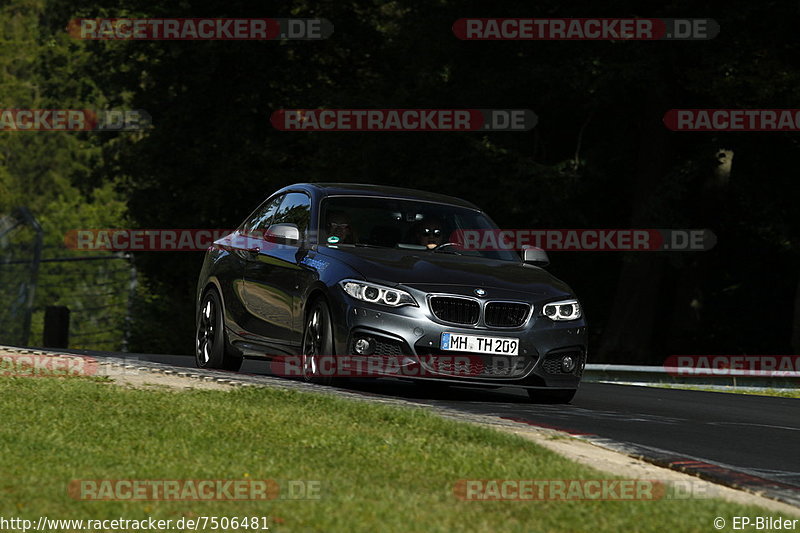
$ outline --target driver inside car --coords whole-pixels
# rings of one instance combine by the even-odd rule
[[[442,225],[437,219],[431,219],[423,222],[419,225],[416,232],[419,245],[422,245],[431,250],[442,244],[444,235]]]
[[[347,214],[341,211],[329,211],[327,218],[327,242],[333,244],[352,244],[355,242],[353,229],[352,228],[350,218]]]

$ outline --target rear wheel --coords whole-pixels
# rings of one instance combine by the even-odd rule
[[[577,389],[564,390],[552,390],[528,389],[527,392],[531,401],[535,403],[554,404],[567,404],[571,402],[577,391]]]
[[[196,365],[200,368],[223,369],[237,372],[241,367],[243,360],[228,344],[225,333],[223,311],[221,300],[215,289],[209,289],[204,296],[196,320]]]
[[[334,354],[333,331],[330,312],[325,300],[319,299],[312,303],[307,315],[303,336],[301,360],[304,381],[328,385],[333,382],[332,369],[336,368],[335,364],[330,364]],[[328,363],[323,371],[323,362]]]

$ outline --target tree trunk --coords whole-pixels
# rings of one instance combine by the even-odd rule
[[[609,318],[602,337],[599,352],[601,360],[616,363],[642,363],[653,362],[652,341],[659,303],[659,290],[665,267],[665,259],[661,254],[649,252],[634,252],[625,257]],[[633,189],[631,227],[642,227],[653,221],[649,218],[650,204],[669,168],[670,153],[669,144],[669,133],[662,122],[663,115],[669,107],[663,83],[657,79],[650,87],[643,106],[639,130],[641,139],[638,153],[635,183]]]
[[[793,320],[791,346],[792,346],[793,354],[800,354],[800,281],[799,279],[795,295]]]

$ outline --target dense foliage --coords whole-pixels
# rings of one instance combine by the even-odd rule
[[[710,2],[673,1],[645,13],[638,2],[612,2],[507,2],[500,5],[445,0],[277,2],[187,0],[174,4],[145,0],[14,0],[2,8],[1,107],[130,107],[148,110],[155,126],[145,134],[3,133],[0,160],[0,213],[26,204],[58,235],[67,229],[129,223],[142,228],[234,228],[269,191],[297,181],[346,181],[405,185],[463,197],[485,208],[503,228],[711,228],[720,240],[711,252],[658,253],[568,252],[551,254],[553,273],[569,281],[584,302],[592,328],[592,360],[658,363],[671,354],[704,353],[774,354],[800,350],[797,301],[799,221],[795,167],[800,151],[796,133],[674,133],[664,128],[662,117],[669,108],[792,108],[800,99],[795,4],[735,1],[720,9]],[[654,42],[464,42],[453,37],[452,22],[464,16],[593,16],[714,17],[722,32],[712,41]],[[538,113],[539,125],[528,133],[280,133],[268,123],[271,111],[287,107],[379,108],[426,107],[529,108]],[[87,42],[71,39],[64,31],[68,20],[80,16],[217,17],[258,16],[324,17],[335,24],[333,37],[320,42],[154,41]],[[191,352],[194,291],[201,253],[139,253],[136,260],[147,281],[147,292],[138,303],[133,351]]]

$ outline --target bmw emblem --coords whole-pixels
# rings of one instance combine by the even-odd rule
[[[486,291],[484,289],[480,288],[476,288],[474,291],[474,292],[477,296],[482,297],[486,295]]]

